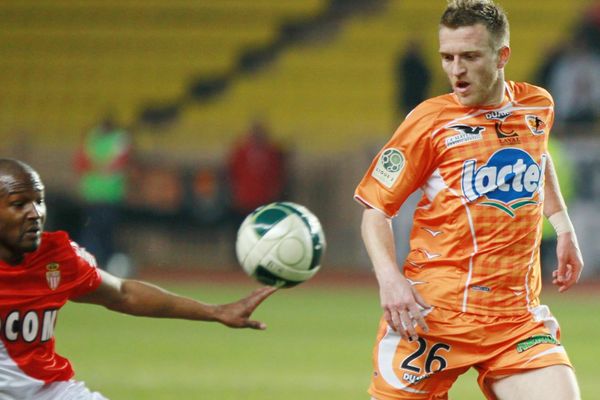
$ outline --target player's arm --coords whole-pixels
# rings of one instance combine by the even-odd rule
[[[417,303],[426,308],[430,307],[402,274],[395,259],[396,254],[393,233],[390,219],[377,210],[371,208],[364,211],[361,227],[362,237],[374,268],[380,291],[381,305],[384,311],[384,317],[389,325],[405,339],[409,338],[416,339],[418,336],[413,325],[413,320],[427,332],[428,327],[422,316]]]
[[[579,247],[575,231],[568,215],[566,205],[561,193],[557,176],[551,157],[548,154],[548,160],[545,173],[544,214],[549,220],[557,232],[557,251],[558,267],[553,273],[553,284],[557,285],[560,293],[567,290],[579,280],[583,266],[583,260]]]
[[[201,302],[169,292],[157,286],[141,281],[119,278],[99,269],[102,279],[100,286],[94,291],[74,299],[72,301],[101,305],[111,310],[131,315],[161,318],[174,318],[191,320],[216,321],[233,328],[242,328],[265,329],[266,325],[258,321],[248,319],[253,311],[269,296],[277,289],[272,287],[264,287],[256,290],[246,297],[233,303],[218,305],[209,304]]]

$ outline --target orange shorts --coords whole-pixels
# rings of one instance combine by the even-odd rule
[[[488,383],[495,377],[558,364],[571,365],[566,352],[559,342],[560,335],[558,323],[546,306],[539,306],[523,316],[482,316],[435,308],[425,318],[430,332],[424,333],[418,327],[419,340],[411,342],[403,339],[390,328],[382,317],[372,358],[374,367],[369,393],[378,400],[425,399],[447,399],[450,387],[462,373],[473,367],[479,371],[478,384],[488,399],[495,399]]]

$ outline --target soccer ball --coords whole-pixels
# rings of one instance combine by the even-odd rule
[[[326,246],[324,234],[320,223],[316,216],[305,207],[291,202],[275,202],[258,208],[246,217],[238,231],[236,245],[236,251],[238,260],[247,274],[265,284],[280,287],[291,287],[303,282],[315,275],[320,268],[320,262]]]

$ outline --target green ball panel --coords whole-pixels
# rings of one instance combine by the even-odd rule
[[[286,288],[293,287],[303,282],[292,281],[281,278],[273,274],[268,270],[262,266],[257,266],[257,267],[254,273],[255,278],[262,283],[271,286]]]
[[[312,224],[304,213],[297,208],[295,206],[293,203],[286,202],[282,202],[278,205],[285,208],[291,212],[299,216],[305,224],[311,235],[313,246],[313,256],[310,267],[307,269],[309,270],[313,269],[319,266],[322,256],[324,248],[322,241],[322,233],[320,225],[316,226]],[[313,216],[316,221],[318,220]]]
[[[272,227],[282,220],[287,217],[288,213],[280,208],[275,208],[268,207],[257,210],[254,216],[253,226],[255,230],[260,237],[264,236]]]

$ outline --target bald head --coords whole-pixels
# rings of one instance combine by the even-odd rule
[[[17,173],[30,172],[36,172],[33,168],[27,164],[19,160],[7,158],[0,158],[0,176],[9,175],[13,175]]]
[[[44,196],[44,186],[37,172],[30,166],[20,161],[12,159],[0,158],[0,259],[11,265],[16,265],[22,262],[26,253],[36,251],[41,244],[43,228],[46,216],[46,206]]]
[[[17,182],[25,183],[26,182],[30,183],[37,190],[43,190],[44,188],[38,173],[29,165],[19,160],[7,158],[0,158],[0,191],[3,195],[11,192],[11,187]]]

